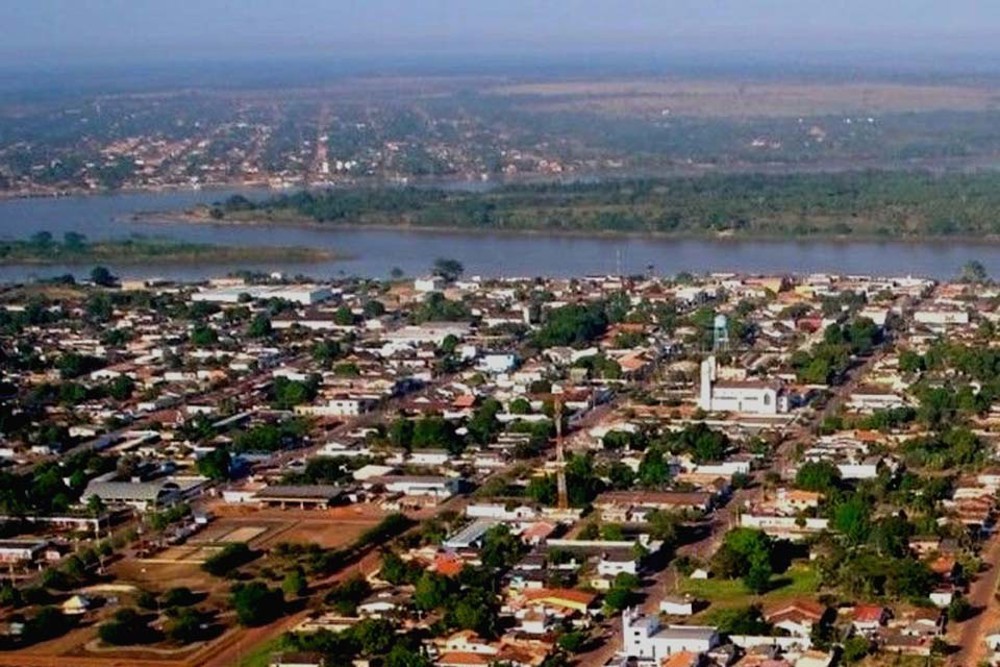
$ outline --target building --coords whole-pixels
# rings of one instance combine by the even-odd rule
[[[11,539],[0,540],[0,563],[11,564],[27,563],[34,562],[46,550],[48,543],[43,540]]]
[[[718,372],[715,356],[710,356],[701,362],[698,407],[707,412],[730,412],[763,415],[777,415],[789,411],[789,401],[785,391],[780,383],[759,381],[735,380],[722,381],[718,379]]]
[[[677,616],[692,616],[695,612],[695,608],[694,600],[689,596],[682,597],[668,596],[661,600],[659,608],[662,614]]]
[[[622,616],[623,640],[623,652],[627,657],[637,659],[640,666],[646,665],[659,667],[663,659],[678,653],[687,652],[702,654],[719,645],[720,638],[715,628],[704,626],[692,626],[662,625],[658,616],[644,615],[633,609],[626,609]]]
[[[206,302],[235,304],[247,300],[279,299],[308,306],[317,304],[330,299],[333,295],[328,287],[313,285],[295,285],[291,286],[271,285],[237,285],[202,290],[191,295],[191,300],[195,302]]]
[[[311,508],[326,509],[336,504],[341,498],[343,491],[338,485],[280,485],[268,486],[254,493],[254,499],[264,506],[279,507],[283,509],[287,507]]]
[[[447,498],[457,493],[460,487],[460,479],[438,476],[418,476],[401,475],[372,478],[369,482],[382,484],[388,493],[399,493],[410,496],[427,496],[439,498]]]
[[[179,501],[181,497],[181,486],[175,482],[163,479],[148,481],[102,481],[92,480],[85,489],[80,499],[84,504],[92,497],[97,496],[107,505],[126,505],[134,507],[140,511],[172,505]]]

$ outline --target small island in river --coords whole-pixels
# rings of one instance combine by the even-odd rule
[[[68,231],[60,241],[44,230],[25,240],[0,241],[0,265],[78,265],[101,263],[122,264],[147,264],[156,265],[212,262],[217,263],[260,262],[278,261],[307,263],[327,261],[343,257],[332,251],[319,248],[264,246],[232,246],[184,242],[158,238],[138,237],[110,240],[90,241],[82,234]]]

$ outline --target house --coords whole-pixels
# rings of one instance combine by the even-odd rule
[[[834,660],[834,654],[816,650],[807,650],[802,653],[795,663],[795,667],[830,667]]]
[[[786,513],[793,514],[806,510],[817,508],[823,496],[820,492],[814,492],[795,489],[788,489],[782,488],[777,490],[776,507]]]
[[[409,601],[409,597],[392,591],[381,591],[370,596],[357,605],[357,615],[365,617],[381,618],[394,615],[396,613],[406,608]]]
[[[767,611],[765,615],[765,620],[777,628],[785,631],[794,636],[801,637],[810,637],[814,626],[821,622],[827,611],[823,605],[810,600],[797,600],[779,605]]]
[[[865,634],[871,634],[876,632],[886,624],[891,615],[890,611],[886,608],[879,605],[856,605],[852,614],[852,624],[856,631]]]
[[[565,610],[589,616],[598,610],[596,594],[576,589],[561,589],[545,588],[536,590],[532,589],[523,591],[523,597],[529,605],[540,605],[550,608]]]
[[[468,653],[491,656],[496,654],[500,647],[481,638],[474,630],[461,630],[436,641],[439,650],[443,653]]]
[[[435,275],[421,277],[414,280],[414,290],[420,293],[439,292],[444,289],[446,283],[442,277]]]
[[[675,511],[708,511],[713,505],[713,494],[706,492],[654,491],[609,491],[601,494],[595,499],[593,505],[600,512],[602,520],[611,522],[642,523],[651,510]]]
[[[940,609],[947,608],[955,598],[956,592],[954,586],[948,585],[943,585],[935,588],[928,596],[931,602]]]
[[[640,664],[659,665],[664,658],[681,652],[704,653],[719,645],[719,635],[715,628],[704,626],[683,626],[671,625],[663,626],[657,616],[644,615],[633,609],[626,609],[622,616],[623,654],[629,657],[638,659]]]
[[[682,651],[671,655],[660,662],[661,667],[699,667],[703,661],[702,654],[689,651]]]
[[[933,643],[932,639],[925,637],[915,636],[898,633],[887,633],[881,639],[882,647],[885,651],[895,653],[906,655],[921,656],[930,656]]]
[[[667,615],[678,616],[690,616],[694,614],[694,610],[695,604],[694,599],[689,596],[680,597],[672,596],[667,596],[660,601],[660,612]]]
[[[614,577],[622,573],[637,575],[639,570],[639,561],[636,557],[631,549],[609,549],[601,553],[597,568],[597,573],[601,576]]]
[[[35,562],[48,546],[48,542],[44,540],[14,539],[5,539],[0,541],[0,563],[9,564],[28,563]]]

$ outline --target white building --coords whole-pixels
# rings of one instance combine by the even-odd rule
[[[305,305],[313,305],[330,299],[334,295],[328,287],[313,285],[276,286],[272,285],[239,285],[202,290],[191,295],[191,300],[196,302],[201,301],[207,302],[235,304],[247,299],[255,300],[270,299],[279,299]]]
[[[719,381],[715,356],[710,356],[701,362],[700,389],[698,407],[707,412],[730,412],[765,415],[774,415],[787,412],[789,408],[788,399],[783,388],[779,383],[756,381]]]
[[[517,364],[517,357],[515,353],[511,352],[490,352],[483,355],[477,365],[478,370],[493,374],[505,373],[514,370]]]
[[[414,290],[421,293],[439,292],[445,288],[445,280],[439,276],[433,275],[417,278],[414,282]]]
[[[700,654],[710,650],[719,644],[719,635],[715,628],[704,626],[692,626],[662,625],[658,616],[643,615],[634,609],[626,609],[622,616],[623,638],[623,653],[630,658],[637,658],[640,665],[659,666],[663,658],[684,651]]]
[[[915,322],[933,327],[943,327],[951,325],[965,325],[969,323],[970,319],[969,311],[948,308],[928,308],[915,311],[914,317]]]

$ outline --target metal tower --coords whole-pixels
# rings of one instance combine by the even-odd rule
[[[557,395],[554,402],[554,412],[556,431],[557,478],[557,495],[558,501],[557,505],[559,509],[568,509],[569,506],[567,485],[565,471],[565,463],[563,442],[562,423],[563,410],[562,399]]]

